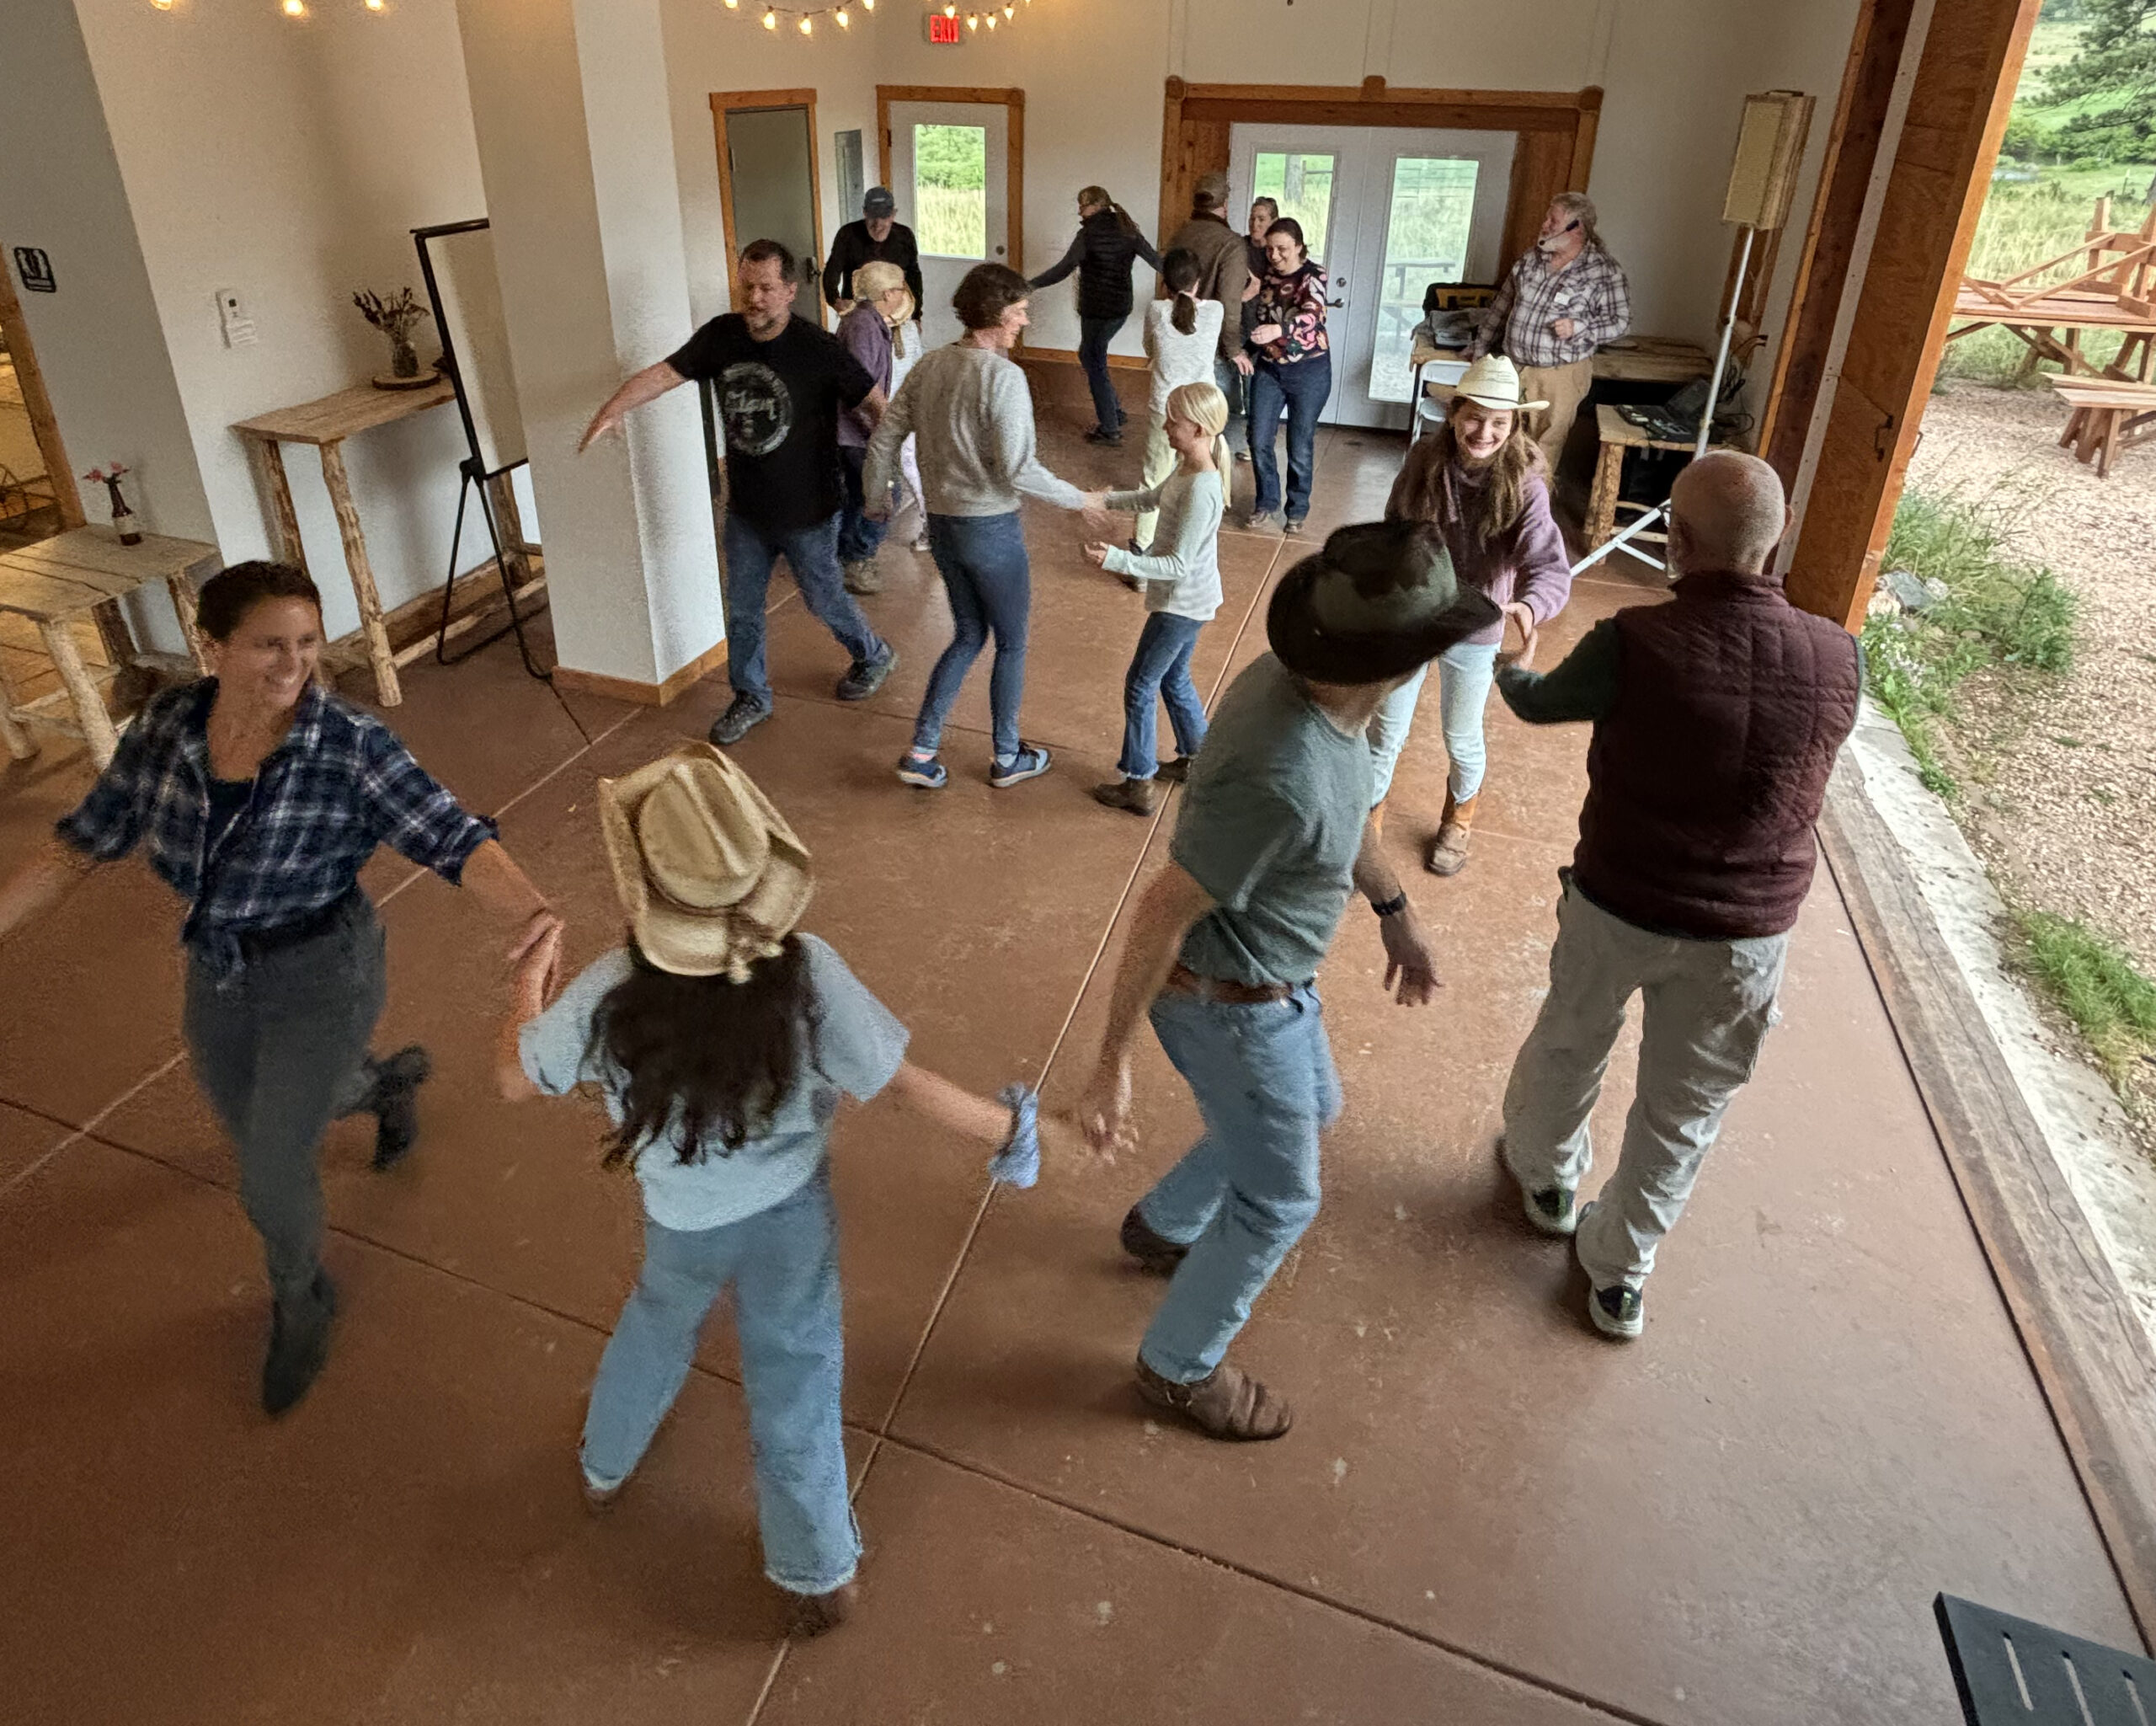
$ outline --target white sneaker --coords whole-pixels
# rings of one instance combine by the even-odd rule
[[[1644,1329],[1643,1291],[1620,1283],[1604,1287],[1591,1287],[1587,1313],[1598,1332],[1613,1339],[1628,1340],[1641,1337]],[[1579,1210],[1578,1222],[1582,1227],[1597,1205],[1592,1201]]]

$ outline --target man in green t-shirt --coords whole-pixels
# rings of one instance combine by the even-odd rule
[[[1388,988],[1403,1006],[1427,1003],[1436,985],[1433,959],[1412,907],[1369,822],[1372,763],[1365,728],[1384,697],[1446,648],[1499,621],[1495,605],[1457,581],[1443,546],[1411,522],[1343,527],[1283,580],[1267,610],[1269,653],[1241,673],[1224,698],[1194,763],[1166,866],[1142,894],[1115,980],[1099,1064],[1079,1116],[1097,1148],[1128,1141],[1132,1049],[1142,1012],[1198,1103],[1205,1135],[1125,1217],[1123,1244],[1145,1267],[1173,1278],[1138,1353],[1140,1393],[1220,1439],[1278,1437],[1291,1421],[1285,1401],[1223,1358],[1257,1297],[1318,1210],[1320,1136],[1341,1111],[1341,1095],[1313,982],[1353,890],[1361,890],[1381,920]]]

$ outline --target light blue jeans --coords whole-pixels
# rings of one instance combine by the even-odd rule
[[[773,699],[766,665],[766,611],[774,564],[782,555],[787,560],[804,603],[859,667],[874,662],[889,652],[845,589],[838,559],[839,515],[811,527],[791,530],[768,529],[750,522],[729,510],[723,521],[724,586],[729,681],[735,692],[770,708]]]
[[[1018,513],[982,517],[960,517],[932,514],[928,516],[930,549],[944,584],[954,623],[954,637],[931,671],[916,724],[913,748],[931,756],[939,748],[942,729],[965,678],[991,634],[995,641],[990,691],[995,756],[1002,761],[1015,756],[1020,746],[1018,713],[1023,692],[1030,601],[1029,563]]]
[[[582,1461],[586,1478],[602,1488],[619,1483],[634,1471],[686,1380],[706,1315],[730,1284],[750,1424],[766,1574],[779,1587],[798,1595],[825,1594],[853,1579],[862,1547],[851,1509],[841,1425],[842,1335],[835,1228],[827,1171],[821,1171],[789,1197],[757,1214],[713,1229],[684,1233],[646,1220],[646,1256],[640,1276],[601,1358],[583,1436]]]
[[[1190,674],[1191,660],[1203,623],[1166,612],[1149,612],[1125,679],[1126,724],[1119,769],[1127,779],[1150,780],[1158,772],[1156,697],[1166,705],[1178,756],[1187,758],[1198,752],[1207,729],[1203,707]]]
[[[1449,762],[1449,787],[1456,803],[1476,795],[1486,771],[1484,714],[1493,680],[1497,644],[1460,643],[1448,649],[1437,661],[1440,687],[1440,721]],[[1406,744],[1428,671],[1428,665],[1390,695],[1369,723],[1367,735],[1374,756],[1373,804],[1385,800],[1399,757]]]
[[[1340,1114],[1343,1100],[1315,989],[1305,984],[1282,1002],[1245,1005],[1209,1002],[1177,993],[1161,995],[1150,1009],[1150,1020],[1165,1052],[1193,1091],[1204,1130],[1203,1136],[1139,1202],[1140,1215],[1158,1234],[1189,1248],[1140,1346],[1140,1360],[1171,1381],[1188,1383],[1209,1376],[1249,1317],[1251,1305],[1319,1210],[1321,1135]]]

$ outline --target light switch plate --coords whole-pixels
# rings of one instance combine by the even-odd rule
[[[255,342],[257,339],[256,327],[237,290],[218,290],[216,297],[222,334],[227,347],[231,348]]]

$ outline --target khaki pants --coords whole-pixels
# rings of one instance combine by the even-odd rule
[[[1557,367],[1521,366],[1520,374],[1523,399],[1549,401],[1548,409],[1527,414],[1529,430],[1537,442],[1554,477],[1575,419],[1593,382],[1593,361],[1589,358]]]
[[[1150,419],[1142,468],[1141,488],[1149,490],[1164,483],[1176,471],[1181,459],[1167,440],[1163,416],[1155,414]],[[1134,537],[1139,545],[1150,549],[1158,520],[1158,511],[1147,511],[1136,515]],[[1222,478],[1224,488],[1230,483],[1230,476],[1223,474]]]

